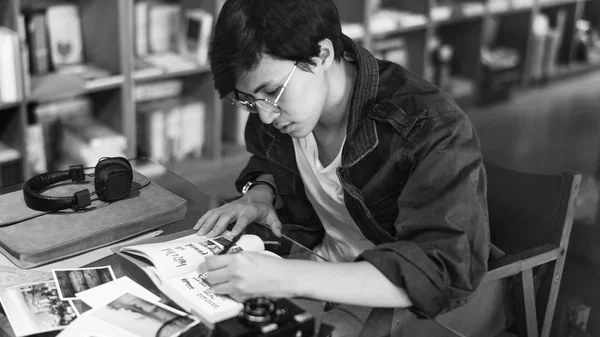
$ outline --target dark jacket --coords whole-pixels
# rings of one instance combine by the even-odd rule
[[[422,78],[393,63],[376,59],[366,50],[345,38],[346,51],[353,52],[358,69],[347,128],[347,138],[342,151],[342,165],[336,170],[344,190],[344,200],[350,214],[366,238],[377,246],[362,253],[357,259],[369,261],[391,281],[406,290],[416,309],[432,317],[463,304],[478,287],[486,271],[490,244],[486,195],[486,178],[478,138],[471,122],[450,96]],[[283,223],[295,223],[286,229],[307,245],[314,248],[323,237],[323,227],[308,199],[297,167],[291,138],[278,132],[272,125],[262,124],[257,114],[251,114],[245,132],[247,148],[253,155],[235,183],[239,191],[246,181],[264,173],[273,174],[279,194],[286,206],[278,212]]]

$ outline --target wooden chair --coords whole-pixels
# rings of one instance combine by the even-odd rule
[[[549,337],[573,220],[576,199],[581,179],[581,173],[565,172],[560,175],[547,175],[519,172],[486,163],[488,182],[487,196],[492,243],[506,254],[499,258],[490,260],[488,271],[478,292],[466,305],[437,317],[437,321],[449,327],[455,335],[476,336],[507,336],[514,335],[532,337]]]

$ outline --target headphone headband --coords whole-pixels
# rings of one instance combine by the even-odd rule
[[[133,178],[133,171],[131,165],[127,159],[122,157],[113,157],[109,158],[101,158],[95,167],[94,180],[95,192],[90,193],[88,189],[81,190],[68,197],[58,197],[42,195],[40,191],[56,183],[68,180],[75,182],[80,182],[85,180],[84,165],[74,165],[69,167],[69,170],[48,172],[36,176],[28,180],[23,187],[23,193],[25,202],[28,207],[40,211],[57,211],[71,208],[77,210],[83,210],[92,203],[91,194],[97,194],[99,200],[110,202],[126,198],[129,194]]]

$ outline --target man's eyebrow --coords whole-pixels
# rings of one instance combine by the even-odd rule
[[[266,87],[270,84],[271,84],[272,81],[266,81],[268,82],[264,82],[257,87],[254,91],[254,94],[256,94]]]
[[[278,82],[276,82],[272,80],[269,80],[262,83],[254,90],[253,94],[256,94],[260,92],[261,90],[270,85],[272,85],[272,83],[281,83],[286,80],[284,79],[282,79]],[[235,88],[235,90],[239,93],[240,93],[254,97],[252,94],[248,94]]]
[[[258,93],[258,92],[266,87],[271,84],[271,81],[268,81],[261,84],[254,90],[254,94]],[[236,88],[235,89],[237,92],[245,95],[255,97],[251,94],[249,94],[242,91]]]
[[[281,83],[278,87],[283,84],[283,83],[289,75],[285,75],[287,76],[280,79],[277,81],[270,80],[266,81],[261,84],[254,90],[254,94],[256,94],[260,91],[266,87],[270,85],[273,85],[273,83]]]

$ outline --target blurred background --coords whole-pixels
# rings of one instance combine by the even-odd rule
[[[0,188],[21,182],[34,175],[78,163],[93,167],[101,156],[150,157],[215,196],[228,199],[236,194],[232,183],[248,158],[244,148],[243,129],[248,114],[217,98],[207,63],[207,49],[213,24],[223,0],[177,0],[153,1],[131,0],[0,0]],[[402,65],[451,93],[475,124],[486,161],[522,171],[555,174],[569,169],[584,174],[552,332],[556,336],[574,335],[568,326],[577,325],[582,336],[600,336],[600,220],[597,215],[600,201],[600,0],[337,0],[345,33],[378,56]],[[151,177],[155,172],[139,170]]]

